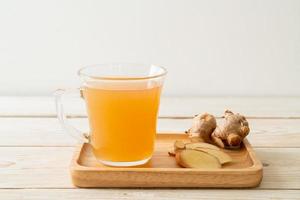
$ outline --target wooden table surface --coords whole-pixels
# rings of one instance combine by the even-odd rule
[[[77,142],[61,129],[55,115],[55,109],[52,97],[0,97],[0,183],[0,199],[6,200],[11,199],[131,199],[253,199],[300,199],[300,97],[270,97],[266,98],[248,97],[231,98],[227,97],[218,97],[210,98],[206,97],[164,98],[162,100],[158,125],[158,131],[170,131],[174,132],[183,131],[190,125],[192,116],[197,113],[208,112],[221,116],[225,108],[230,108],[247,116],[252,130],[248,138],[264,165],[264,177],[260,187],[253,189],[78,189],[72,185],[68,168],[75,146]],[[67,106],[66,110],[69,114],[71,122],[77,127],[83,130],[87,130],[87,121],[84,110],[84,104],[80,100],[66,99]]]

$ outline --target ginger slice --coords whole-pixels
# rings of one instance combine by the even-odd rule
[[[177,153],[173,150],[175,149],[170,149],[168,152],[169,156],[175,156],[176,154]]]
[[[221,168],[221,165],[217,158],[211,155],[201,151],[186,149],[188,150],[184,150],[176,152],[176,159],[177,163],[183,167],[190,168],[195,168],[212,169],[216,169]]]
[[[192,136],[194,137],[190,137],[190,140],[192,143],[205,142],[204,139],[198,136]]]
[[[181,151],[181,150],[185,149],[185,145],[183,141],[179,140],[176,140],[174,143],[173,148],[170,148],[168,152],[169,156],[175,156],[177,151]]]
[[[185,149],[185,146],[184,142],[180,140],[176,140],[174,144],[174,149],[175,151]]]
[[[227,163],[232,162],[232,158],[226,153],[219,150],[210,149],[206,148],[201,148],[197,147],[196,149],[195,147],[195,150],[202,151],[207,153],[217,158],[221,164],[223,164]]]
[[[197,143],[191,143],[185,144],[185,148],[188,149],[203,148],[218,150],[220,150],[217,146],[207,143],[199,142]]]

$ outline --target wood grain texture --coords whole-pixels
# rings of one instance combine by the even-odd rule
[[[255,151],[264,164],[264,178],[259,188],[252,190],[185,190],[181,189],[175,190],[155,190],[151,189],[145,190],[136,189],[132,190],[124,189],[102,189],[92,190],[76,189],[72,186],[68,168],[76,141],[61,130],[55,118],[55,109],[52,97],[0,97],[0,147],[0,199],[97,199],[101,197],[108,199],[200,199],[300,199],[300,174],[299,169],[300,163],[299,159],[300,155],[299,125],[300,113],[300,97],[274,97],[262,98],[250,97],[229,98],[223,97],[205,98],[201,97],[189,98],[163,98],[161,106],[159,125],[159,131],[169,131],[180,132],[190,125],[190,119],[186,120],[179,118],[189,118],[200,112],[207,111],[220,116],[225,108],[230,108],[253,118],[260,118],[249,120],[252,126],[252,133],[249,137],[250,142],[256,147]],[[71,117],[81,117],[85,115],[83,103],[79,100],[67,99],[67,111]],[[74,119],[73,123],[79,128],[86,129],[85,119]]]
[[[300,118],[300,97],[185,97],[163,97],[161,101],[160,112],[160,117],[191,117],[196,114],[204,112],[209,112],[218,116],[222,116],[225,109],[231,109],[234,111],[239,112],[251,117],[293,117]],[[0,116],[29,116],[44,117],[55,116],[54,97],[24,97],[20,98],[16,97],[0,97]],[[81,116],[86,114],[83,101],[77,98],[66,98],[66,112],[70,114],[70,115]]]
[[[69,169],[70,159],[74,151],[74,147],[4,147],[0,147],[0,188],[68,188],[72,187],[71,180],[69,174]]]
[[[57,119],[53,118],[0,118],[0,135],[3,139],[0,140],[0,146],[73,146],[78,142],[62,130]],[[251,132],[248,138],[251,143],[254,147],[300,147],[300,119],[249,119],[251,130]],[[191,124],[191,119],[158,119],[158,132],[182,132],[188,128]],[[88,123],[86,118],[81,118],[77,119],[71,119],[70,122],[79,129],[86,131],[88,130]]]
[[[57,199],[72,200],[83,200],[87,199],[94,200],[105,199],[109,200],[113,199],[132,200],[175,200],[179,199],[198,200],[200,199],[205,200],[214,200],[218,199],[227,200],[239,200],[243,199],[252,200],[280,199],[289,200],[300,200],[300,190],[237,190],[229,189],[231,190],[213,189],[143,189],[145,190],[137,189],[20,189],[16,190],[12,189],[0,189],[0,199],[7,200],[29,200],[33,199],[42,200],[53,200]]]
[[[69,167],[72,156],[74,152],[74,147],[0,147],[0,188],[73,188],[69,172]],[[264,178],[259,188],[264,189],[300,189],[300,153],[299,148],[255,148],[256,153],[264,165]]]

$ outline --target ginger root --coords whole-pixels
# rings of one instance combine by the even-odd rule
[[[221,165],[217,158],[216,158],[213,156],[204,152],[195,150],[191,150],[187,149],[188,150],[183,150],[176,153],[176,157],[175,157],[178,164],[184,167],[189,168],[199,168],[212,169],[221,168]]]
[[[219,147],[224,148],[225,146],[231,148],[239,148],[242,141],[248,134],[250,130],[249,125],[245,117],[239,114],[235,114],[231,111],[227,110],[225,112],[225,120],[223,124],[219,126],[216,127],[216,128],[211,135],[211,138],[215,144],[217,144]]]
[[[217,158],[221,165],[231,162],[232,162],[232,158],[226,153],[223,152],[219,150],[210,149],[206,148],[197,148],[194,150],[201,151],[202,151],[211,155]]]
[[[199,142],[195,143],[189,143],[185,145],[185,148],[188,149],[192,149],[203,148],[207,149],[220,150],[217,146],[210,144],[202,142]]]
[[[239,148],[242,141],[248,134],[250,130],[249,125],[246,119],[243,115],[237,114],[239,113],[235,114],[231,111],[227,110],[226,109],[224,119],[225,117],[225,122],[221,125],[217,126],[216,120],[214,116],[210,114],[206,113],[202,114],[203,115],[198,115],[193,119],[193,123],[191,128],[186,132],[189,136],[192,142],[201,142],[214,143],[222,148],[228,147],[226,148]]]
[[[192,141],[203,142],[208,142],[210,141],[210,137],[212,133],[215,129],[217,125],[215,117],[212,115],[207,113],[203,113],[205,114],[195,116],[193,120],[192,126],[186,133],[188,134]]]
[[[232,161],[231,157],[226,153],[222,151],[221,150],[221,149],[214,145],[202,142],[192,143],[184,143],[184,142],[180,140],[176,140],[173,145],[173,149],[169,150],[168,152],[169,156],[175,156],[177,162],[180,166],[190,168],[220,168],[222,164],[228,163]]]
[[[171,156],[175,156],[176,155],[176,151],[175,153],[174,149],[169,149],[168,153],[170,157]]]
[[[176,140],[174,144],[174,151],[177,152],[175,151],[185,149],[185,145],[183,141],[180,140]]]
[[[175,156],[176,160],[178,164],[184,167],[193,168],[209,168],[213,169],[217,168],[221,168],[222,165],[226,163],[232,162],[232,158],[226,153],[220,150],[217,146],[222,148],[239,148],[242,141],[250,132],[249,124],[244,116],[237,113],[235,115],[232,111],[226,110],[223,124],[217,126],[216,120],[214,116],[210,114],[206,113],[197,116],[193,119],[193,123],[191,128],[186,132],[190,138],[189,144],[179,140],[175,141],[174,146],[174,150],[171,150],[168,152],[170,156]],[[214,142],[218,146],[211,145],[210,143]]]

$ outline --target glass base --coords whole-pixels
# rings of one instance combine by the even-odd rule
[[[142,160],[129,162],[117,162],[109,161],[99,160],[98,158],[98,161],[105,165],[109,166],[120,167],[126,167],[135,166],[142,165],[148,162],[151,158],[152,157],[147,158]]]

